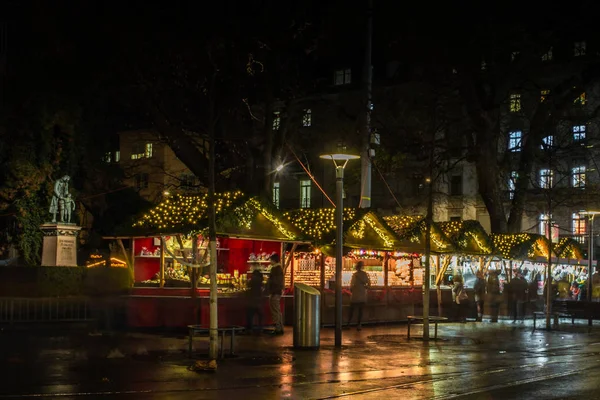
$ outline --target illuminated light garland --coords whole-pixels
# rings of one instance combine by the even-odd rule
[[[135,227],[156,227],[161,230],[168,229],[176,229],[183,225],[196,225],[207,217],[208,205],[208,193],[203,195],[189,196],[177,195],[172,198],[167,198],[139,220],[132,225]],[[215,193],[215,211],[218,215],[222,210],[230,208],[235,201],[243,197],[242,191]]]
[[[562,237],[556,247],[555,251],[560,258],[578,259],[579,260],[584,258],[583,252],[579,243],[570,238]]]
[[[327,234],[331,232],[336,228],[335,217],[335,209],[331,208],[324,208],[320,209],[304,209],[284,212],[284,216],[303,233],[309,237],[316,240],[323,240]],[[344,208],[343,221],[353,223],[356,218],[356,213],[354,209],[348,208]]]
[[[394,246],[394,240],[383,230],[378,227],[373,220],[369,215],[364,215],[363,220],[367,222],[383,241],[385,246],[389,248],[395,247]]]
[[[257,199],[251,198],[247,203],[254,207],[258,211],[268,220],[285,236],[290,239],[296,239],[296,235],[287,229],[279,219],[278,219],[263,206],[261,204]]]
[[[495,247],[504,258],[516,258],[520,256],[517,254],[513,254],[516,248],[524,245],[528,245],[526,254],[528,258],[533,258],[536,254],[540,254],[541,256],[548,257],[550,252],[550,244],[546,238],[527,233],[522,233],[518,234],[493,234],[491,237],[494,243]]]
[[[365,231],[366,225],[364,220],[359,220],[354,224],[350,230],[352,236],[358,239],[363,239],[365,235]]]
[[[438,223],[444,234],[451,240],[457,244],[460,249],[466,249],[468,246],[469,239],[473,240],[478,248],[485,254],[491,254],[493,251],[493,244],[487,235],[483,230],[477,221],[447,221]]]
[[[420,216],[414,216],[397,215],[393,216],[387,216],[383,219],[401,239],[407,239],[413,243],[421,243],[422,239],[424,239],[427,224],[424,218]],[[435,224],[432,224],[431,229],[431,241],[441,250],[446,250],[450,246],[443,237],[443,233],[438,230]]]
[[[126,268],[127,264],[123,261],[114,257],[111,257],[109,267],[118,268]],[[86,266],[87,268],[91,268],[101,266],[106,266],[106,261],[108,260],[103,260],[92,263]],[[90,258],[94,258],[98,259],[98,257],[92,257]]]

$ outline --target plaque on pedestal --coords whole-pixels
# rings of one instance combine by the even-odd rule
[[[77,237],[81,227],[73,224],[57,223],[48,223],[41,226],[44,236],[43,241],[42,266],[77,266]]]

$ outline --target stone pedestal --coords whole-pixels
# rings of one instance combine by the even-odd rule
[[[77,266],[77,236],[82,227],[72,224],[54,223],[40,225],[44,235],[43,241],[42,266]]]

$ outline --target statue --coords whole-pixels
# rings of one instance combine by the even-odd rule
[[[51,202],[49,211],[53,216],[52,222],[57,223],[57,214],[60,213],[61,223],[70,223],[72,215],[72,212],[75,208],[75,203],[71,195],[68,190],[68,188],[70,177],[66,175],[56,181],[54,185],[54,193]]]

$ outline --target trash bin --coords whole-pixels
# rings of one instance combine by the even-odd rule
[[[297,282],[294,286],[294,314],[293,337],[294,348],[319,348],[320,344],[320,292],[316,288]]]

